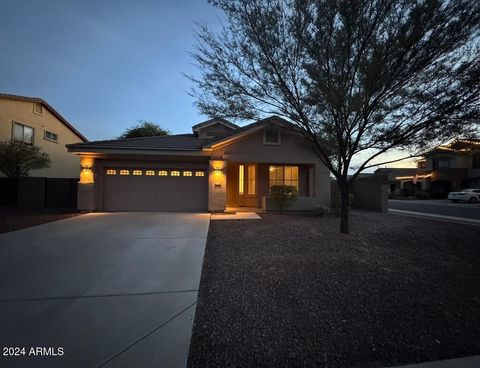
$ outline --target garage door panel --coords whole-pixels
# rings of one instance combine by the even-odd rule
[[[205,170],[194,169],[190,170],[183,169],[150,169],[127,168],[123,169],[116,169],[116,175],[105,175],[104,196],[104,209],[107,211],[206,211],[208,206],[208,196],[207,175]],[[153,176],[145,175],[147,170],[153,170],[156,174]],[[132,175],[134,170],[141,170],[142,174],[141,176]],[[128,170],[130,175],[120,175],[120,170]],[[191,171],[192,176],[183,176],[183,171]],[[194,175],[198,171],[204,172],[204,176],[200,177]],[[159,171],[166,171],[168,176],[159,176]],[[172,176],[172,171],[179,171],[180,176]]]

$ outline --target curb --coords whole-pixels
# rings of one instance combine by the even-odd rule
[[[399,215],[409,216],[441,221],[452,222],[456,223],[472,225],[476,226],[480,226],[480,220],[462,217],[447,216],[443,215],[438,215],[429,213],[409,211],[393,209],[388,209],[388,213]]]
[[[472,356],[460,358],[445,360],[438,361],[428,362],[417,364],[412,364],[400,366],[390,367],[393,368],[476,368],[480,366],[480,355]]]

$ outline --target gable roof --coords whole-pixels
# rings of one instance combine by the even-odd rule
[[[145,150],[174,151],[200,151],[204,149],[209,150],[218,144],[226,144],[231,141],[238,139],[257,130],[270,123],[279,123],[283,125],[287,124],[292,125],[289,122],[276,116],[272,116],[247,125],[233,130],[225,137],[216,137],[200,138],[194,134],[183,134],[147,137],[123,139],[105,140],[71,144],[66,147],[71,151],[79,151],[84,148],[91,149],[112,149]]]
[[[222,118],[213,118],[206,121],[197,124],[193,126],[192,127],[192,131],[195,133],[199,131],[200,129],[205,128],[211,125],[216,124],[221,124],[233,130],[235,130],[239,128],[239,126],[226,120]]]
[[[68,128],[82,140],[85,142],[88,142],[88,139],[83,135],[71,124],[59,113],[49,104],[41,98],[37,97],[33,97],[14,95],[12,94],[0,93],[0,99],[5,99],[21,101],[41,103],[43,105],[59,120]]]

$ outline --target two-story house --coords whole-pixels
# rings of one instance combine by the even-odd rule
[[[0,141],[18,140],[28,144],[36,145],[49,155],[51,162],[50,168],[31,171],[30,176],[35,177],[60,178],[79,178],[80,158],[67,151],[66,144],[82,143],[87,142],[86,138],[50,105],[41,98],[21,96],[6,94],[0,94]]]
[[[465,188],[480,188],[480,139],[457,139],[448,144],[439,146],[426,154],[424,158],[417,163],[417,168],[382,168],[375,171],[376,174],[385,174],[389,175],[390,189],[392,195],[398,195],[408,193],[414,194],[417,190],[424,190],[429,191],[434,198],[445,198],[449,191]]]

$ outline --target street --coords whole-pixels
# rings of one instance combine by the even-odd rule
[[[480,203],[452,203],[451,201],[444,199],[439,200],[389,200],[389,209],[393,209],[406,211],[419,212],[425,213],[445,216],[460,217],[480,220]]]

